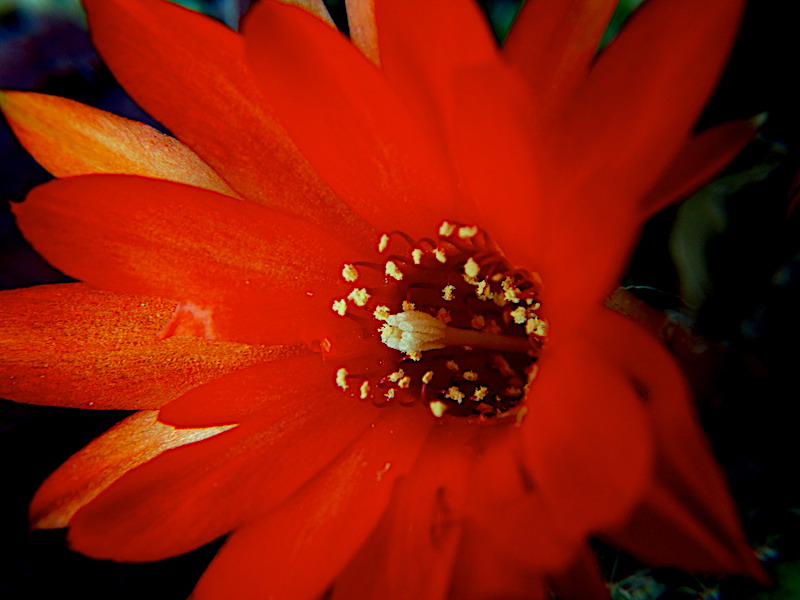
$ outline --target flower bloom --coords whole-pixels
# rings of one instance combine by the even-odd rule
[[[71,547],[90,556],[123,561],[157,561],[231,534],[195,590],[195,598],[317,598],[333,585],[333,598],[546,598],[551,588],[565,598],[602,597],[605,590],[586,541],[596,535],[653,563],[694,570],[759,574],[758,564],[742,538],[734,508],[693,415],[682,377],[666,352],[634,323],[604,307],[645,218],[715,174],[753,134],[748,124],[729,123],[695,136],[691,129],[720,72],[738,24],[741,1],[649,0],[599,57],[595,51],[616,2],[538,0],[526,3],[504,47],[498,48],[478,8],[467,0],[347,0],[350,40],[336,31],[321,3],[261,1],[250,14],[242,34],[161,0],[85,0],[94,42],[131,96],[176,136],[64,99],[20,92],[4,92],[0,105],[23,144],[58,179],[37,188],[15,210],[23,232],[45,259],[82,282],[4,292],[1,394],[17,401],[88,408],[139,410],[77,454],[43,484],[31,506],[34,527],[68,527]]]

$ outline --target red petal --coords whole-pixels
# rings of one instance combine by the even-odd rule
[[[319,354],[313,354],[276,360],[236,371],[189,392],[161,409],[159,417],[163,422],[183,427],[194,427],[239,422],[269,404],[276,405],[284,403],[287,396],[308,396],[308,388],[324,390],[326,386],[335,388],[335,368],[330,365],[324,365]]]
[[[604,538],[650,564],[678,568],[683,570],[730,574],[735,573],[753,576],[766,583],[767,579],[752,550],[747,549],[740,539],[733,544],[717,535],[704,517],[697,514],[686,504],[685,500],[671,492],[666,486],[656,484],[639,507],[625,524],[606,533]]]
[[[652,214],[695,191],[708,182],[720,171],[751,141],[755,138],[756,130],[750,121],[733,121],[710,129],[692,138],[676,156],[647,195],[642,205],[648,215]]]
[[[540,166],[543,202],[548,200],[546,219],[535,231],[545,251],[540,255],[542,275],[553,298],[548,300],[555,310],[565,312],[557,318],[564,323],[581,321],[571,303],[588,298],[589,304],[599,304],[602,296],[610,293],[634,242],[644,215],[638,210],[642,199],[676,155],[688,135],[721,70],[739,21],[742,1],[715,0],[699,3],[692,0],[653,0],[642,5],[612,44],[600,55],[565,115],[542,133],[540,142],[548,148]],[[515,212],[520,220],[534,222],[526,207]],[[591,240],[592,252],[586,252],[586,240]]]
[[[283,502],[303,484],[333,461],[343,449],[379,418],[379,412],[372,406],[356,402],[339,393],[307,388],[308,397],[288,399],[266,408],[255,418],[209,440],[169,451],[129,472],[78,512],[71,523],[69,542],[79,551],[93,557],[127,561],[157,560],[191,550],[251,521]]]
[[[302,152],[333,190],[367,221],[384,230],[402,229],[414,235],[428,234],[439,223],[454,201],[438,139],[423,130],[383,79],[379,70],[371,63],[340,33],[297,7],[267,1],[256,5],[245,24],[244,33],[249,60],[266,99]]]
[[[453,570],[451,586],[447,598],[458,600],[483,600],[491,598],[499,598],[513,600],[544,600],[553,598],[545,588],[544,573],[530,570],[521,566],[519,556],[526,558],[528,553],[552,548],[546,534],[542,540],[536,533],[542,529],[547,530],[547,521],[541,518],[544,513],[526,505],[524,510],[518,510],[518,506],[498,514],[498,520],[493,527],[502,534],[510,533],[512,529],[522,528],[526,535],[496,535],[490,529],[473,527],[469,523],[464,529],[457,563]]]
[[[314,172],[286,135],[285,130],[265,108],[245,61],[242,37],[212,19],[162,0],[85,0],[94,43],[120,82],[142,108],[159,120],[219,173],[242,196],[344,231],[352,220],[346,209]]]
[[[156,411],[141,411],[124,420],[74,455],[48,478],[37,491],[30,508],[32,528],[65,528],[75,513],[128,471],[152,459],[167,450],[214,436],[224,431],[224,427],[196,429],[179,429],[160,423],[156,420]]]
[[[532,594],[542,590],[544,573],[565,569],[585,542],[583,535],[570,534],[559,529],[560,523],[550,512],[537,487],[538,482],[525,458],[522,445],[521,429],[517,423],[485,431],[469,478],[468,509],[470,514],[452,580],[453,596],[469,598],[525,597],[523,590],[530,589]]]
[[[334,590],[334,600],[364,598],[403,599],[407,598],[436,599],[445,597],[450,579],[450,569],[457,550],[467,505],[466,486],[472,453],[467,444],[473,433],[469,427],[436,428],[410,474],[398,483],[390,507],[375,531],[337,581]]]
[[[376,11],[381,67],[386,77],[415,108],[428,118],[447,120],[452,105],[458,98],[458,92],[453,85],[456,78],[467,69],[498,65],[500,61],[498,49],[485,17],[476,3],[456,0],[440,0],[434,3],[423,0],[406,0],[378,4]],[[438,128],[440,123],[432,126]]]
[[[377,422],[329,467],[280,507],[258,522],[246,526],[232,535],[204,575],[192,597],[198,600],[257,597],[284,598],[312,598],[320,596],[361,545],[387,505],[396,479],[406,473],[415,459],[431,424],[418,410],[395,407],[386,411]]]
[[[533,478],[549,510],[564,531],[586,534],[599,528],[619,522],[626,517],[641,498],[650,482],[652,463],[652,447],[645,413],[631,383],[613,364],[603,360],[604,350],[577,339],[551,343],[540,362],[540,374],[530,387],[527,400],[529,409],[522,427]]]
[[[503,53],[510,63],[522,73],[536,96],[536,110],[550,116],[562,110],[576,89],[587,75],[611,16],[617,4],[617,0],[536,0],[524,4],[515,21],[503,48]]]
[[[636,11],[619,35],[601,54],[581,89],[575,104],[564,118],[568,128],[560,137],[568,141],[559,154],[567,159],[557,177],[568,176],[567,188],[582,191],[588,202],[613,190],[617,201],[624,205],[646,191],[683,144],[713,88],[721,71],[736,33],[744,2],[728,0],[710,0],[700,3],[690,0],[652,0]],[[606,210],[609,206],[603,205],[596,210]]]
[[[685,383],[674,361],[660,345],[634,322],[608,311],[603,318],[594,321],[591,333],[603,346],[611,359],[625,370],[647,400],[647,410],[657,444],[656,469],[657,481],[642,505],[625,528],[612,534],[612,539],[646,558],[651,556],[656,563],[700,570],[727,572],[732,571],[760,576],[760,568],[741,531],[736,510],[727,491],[725,482],[699,426],[691,405]]]
[[[27,403],[85,408],[133,410],[159,407],[190,389],[228,372],[269,358],[272,352],[269,348],[217,342],[185,337],[160,340],[158,335],[174,309],[175,301],[103,292],[78,283],[42,286],[2,292],[3,317],[0,321],[0,396]]]
[[[179,182],[229,195],[235,195],[223,180],[189,149],[178,141],[157,131],[148,125],[127,119],[63,98],[41,94],[20,92],[0,92],[0,105],[14,132],[28,151],[53,175],[60,177],[97,173],[133,174]]]
[[[451,108],[452,122],[448,122],[450,149],[467,195],[458,208],[468,222],[471,216],[490,233],[511,260],[529,267],[536,265],[542,254],[539,231],[548,228],[546,194],[541,185],[543,178],[537,167],[542,162],[538,155],[542,150],[533,142],[536,132],[528,114],[532,102],[527,90],[514,72],[504,65],[494,64],[484,68],[474,68],[460,73],[451,85],[459,93]]]
[[[320,331],[336,320],[329,305],[344,261],[354,252],[327,233],[303,222],[259,206],[179,184],[129,176],[97,175],[55,181],[36,188],[25,202],[15,207],[23,232],[44,257],[69,274],[102,289],[188,299],[201,308],[213,308],[213,321],[220,339],[274,343],[288,343],[319,337]]]

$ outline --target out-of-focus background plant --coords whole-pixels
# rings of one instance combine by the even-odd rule
[[[699,125],[700,129],[729,119],[758,118],[761,135],[717,180],[682,203],[655,216],[645,229],[613,305],[650,326],[669,345],[689,376],[707,433],[729,478],[749,538],[776,584],[769,592],[744,579],[691,576],[666,569],[648,569],[598,542],[597,549],[614,600],[647,600],[675,598],[785,600],[800,598],[800,494],[795,490],[798,464],[798,425],[791,412],[799,398],[796,372],[800,361],[800,215],[800,94],[794,89],[800,48],[790,4],[750,0],[740,37],[722,81]],[[11,600],[58,597],[179,599],[187,597],[220,542],[159,564],[126,565],[90,560],[68,551],[62,531],[27,532],[26,506],[39,483],[71,454],[123,416],[120,412],[94,412],[20,405],[0,400],[0,598]],[[69,97],[119,114],[153,123],[130,101],[94,52],[88,37],[84,16],[77,0],[0,0],[0,88],[41,91]],[[38,257],[18,233],[7,205],[50,177],[19,146],[4,123],[0,122],[0,289],[67,280]],[[236,29],[252,0],[180,0],[180,4],[209,15]],[[480,0],[500,40],[504,38],[522,0]],[[641,0],[622,0],[603,43],[607,43]],[[345,28],[343,0],[326,1],[336,21]]]

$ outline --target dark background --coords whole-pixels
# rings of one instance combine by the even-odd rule
[[[793,489],[798,473],[798,434],[790,409],[800,398],[797,385],[800,290],[800,223],[791,201],[798,196],[800,95],[795,89],[799,60],[797,24],[788,1],[753,0],[749,2],[745,21],[727,71],[700,124],[701,129],[723,121],[768,113],[759,138],[734,162],[717,183],[680,206],[665,210],[648,224],[622,284],[674,322],[679,322],[708,348],[703,354],[678,356],[689,373],[706,430],[727,473],[748,534],[778,585],[768,596],[750,582],[735,578],[696,577],[663,569],[647,571],[635,561],[598,544],[602,564],[617,599],[678,598],[736,599],[783,600],[800,597],[800,499]],[[152,564],[130,565],[88,559],[67,550],[63,531],[27,531],[27,505],[40,482],[67,458],[126,414],[37,407],[0,401],[0,600],[32,599],[56,597],[186,599],[220,542],[180,557]],[[69,97],[134,119],[149,120],[124,94],[90,46],[82,18],[70,0],[32,2],[0,0],[0,88],[44,91]],[[38,258],[17,231],[7,205],[22,200],[28,189],[50,177],[22,150],[0,118],[0,289],[69,280]],[[234,26],[250,0],[195,0],[193,6]],[[513,0],[483,0],[482,4],[502,39],[519,3]],[[329,2],[334,16],[344,28],[343,2]]]

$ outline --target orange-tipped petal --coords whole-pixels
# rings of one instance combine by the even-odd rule
[[[383,230],[402,229],[414,235],[428,235],[454,205],[454,193],[447,172],[441,141],[412,114],[376,67],[363,56],[346,37],[301,9],[266,0],[256,5],[245,23],[244,34],[248,59],[268,105],[285,126],[290,136],[323,179],[363,219]]]
[[[208,164],[241,196],[334,227],[346,227],[352,219],[345,206],[329,190],[298,151],[274,116],[266,110],[245,60],[242,40],[239,35],[212,19],[163,0],[84,0],[93,41],[122,85],[140,106],[164,125]]]
[[[125,419],[74,455],[48,478],[38,490],[32,501],[30,509],[31,527],[45,529],[66,527],[75,513],[128,471],[152,459],[169,449],[206,439],[225,431],[228,427],[217,427],[193,429],[178,429],[158,422],[156,411],[141,411]]]
[[[268,405],[257,415],[234,428],[208,440],[168,451],[126,474],[78,512],[70,524],[69,542],[77,550],[93,557],[135,562],[156,560],[189,551],[257,518],[284,501],[302,485],[334,461],[341,451],[380,417],[374,406],[355,401],[336,390],[308,388],[308,396],[284,398],[282,402]]]
[[[349,28],[350,39],[359,50],[374,64],[380,65],[380,58],[379,45],[375,13],[375,0],[346,0],[346,6]]]
[[[530,0],[523,5],[503,46],[503,54],[512,65],[521,72],[536,96],[536,110],[552,118],[553,114],[561,110],[587,75],[611,16],[617,4],[617,0]]]
[[[268,348],[216,342],[190,337],[158,338],[174,309],[176,302],[163,299],[110,293],[93,289],[79,283],[40,286],[0,292],[3,314],[0,320],[0,396],[25,403],[103,409],[155,409],[178,397],[188,390],[230,371],[270,358],[272,351]]]
[[[693,137],[679,152],[649,192],[642,203],[646,215],[650,215],[683,198],[711,180],[719,172],[750,142],[755,139],[756,129],[751,121],[732,121],[715,127]]]
[[[227,598],[268,597],[277,599],[312,598],[321,596],[336,576],[360,547],[388,504],[396,480],[409,471],[431,426],[413,409],[393,407],[383,414],[372,429],[368,430],[327,469],[266,517],[233,533],[205,573],[193,595],[196,600],[221,600]]]
[[[388,600],[399,600],[411,597],[427,600],[443,599],[447,592],[453,563],[467,514],[467,479],[474,451],[468,446],[472,433],[468,428],[454,427],[447,431],[438,429],[428,440],[410,474],[398,483],[391,503],[381,522],[336,582],[333,599],[337,600],[363,598],[384,598]]]
[[[127,119],[68,99],[36,93],[0,91],[0,107],[20,141],[36,160],[56,177],[101,173],[132,174],[179,182],[233,196],[234,193],[218,175],[185,145],[145,124]]]
[[[533,478],[546,504],[561,528],[568,532],[587,533],[622,521],[640,500],[651,480],[653,452],[646,414],[632,384],[613,364],[600,358],[602,350],[578,339],[551,344],[546,357],[541,359],[539,374],[528,390],[528,410],[521,428],[526,445],[526,452]]]
[[[329,234],[302,221],[253,204],[176,183],[121,175],[92,175],[50,182],[35,189],[24,203],[14,206],[22,230],[42,256],[65,272],[96,287],[124,292],[188,299],[203,309],[210,309],[219,339],[277,344],[314,338],[337,317],[330,309],[331,295],[324,293],[339,282],[342,263],[352,256],[352,250]]]
[[[294,5],[302,8],[331,26],[336,27],[327,8],[322,0],[278,0],[281,2],[288,5]]]

